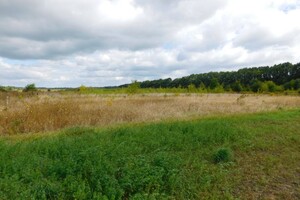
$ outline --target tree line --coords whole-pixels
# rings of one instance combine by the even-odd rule
[[[286,63],[278,64],[271,67],[267,66],[260,67],[246,68],[241,69],[237,71],[225,72],[213,72],[198,74],[194,74],[180,78],[172,79],[171,78],[154,80],[150,80],[139,82],[140,88],[186,88],[192,90],[205,90],[214,91],[218,90],[223,91],[233,91],[238,92],[245,91],[262,92],[266,91],[273,92],[287,90],[300,90],[300,63],[294,65],[288,62]],[[118,86],[121,87],[126,87],[130,86],[130,84]]]

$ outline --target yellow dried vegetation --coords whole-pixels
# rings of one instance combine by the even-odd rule
[[[33,95],[24,97],[17,94],[12,95],[4,94],[0,95],[0,134],[11,134],[37,132],[51,131],[74,126],[107,126],[105,125],[133,122],[151,122],[166,119],[182,119],[196,117],[218,115],[225,115],[239,113],[250,113],[264,111],[270,111],[278,109],[300,107],[300,96],[289,96],[246,94],[186,94],[176,95],[172,94],[126,95],[110,95],[105,96],[97,95],[62,94],[51,93],[47,94]]]

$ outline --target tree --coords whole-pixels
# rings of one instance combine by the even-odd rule
[[[236,92],[240,92],[244,89],[243,88],[241,84],[240,81],[237,81],[231,85],[231,89]]]
[[[254,92],[260,92],[261,91],[262,83],[262,82],[258,80],[254,80],[254,82],[253,80],[250,86],[251,90]]]
[[[294,88],[296,90],[300,89],[300,79],[296,79],[295,81]]]
[[[23,92],[30,92],[37,91],[37,89],[34,83],[26,85],[24,89],[23,88]]]
[[[155,80],[140,82],[141,88],[178,88],[180,85],[184,88],[188,88],[190,84],[194,84],[198,89],[202,82],[208,90],[215,91],[221,91],[223,86],[227,92],[232,90],[237,92],[244,91],[265,92],[282,90],[282,84],[285,89],[295,90],[300,88],[299,81],[297,83],[296,80],[300,78],[300,63],[294,65],[290,63],[282,63],[271,67],[267,66],[240,69],[240,70],[232,72],[211,72],[200,74],[193,74],[181,78],[177,78],[173,80],[171,78]],[[273,81],[272,82],[267,83],[267,81]]]
[[[206,91],[206,87],[204,83],[202,81],[199,86],[199,90],[202,92]]]
[[[192,93],[197,91],[197,89],[195,85],[193,84],[189,84],[188,87],[188,92]]]
[[[132,81],[132,83],[127,87],[127,91],[130,95],[131,94],[137,93],[140,88],[140,83],[135,80],[136,81]]]
[[[220,86],[220,85],[217,78],[212,78],[210,82],[210,86],[209,84],[210,89],[214,89]]]
[[[82,85],[81,85],[78,90],[80,93],[85,93],[86,92],[88,88],[86,86]]]
[[[261,82],[260,89],[259,87],[259,92],[267,92],[269,89],[268,84],[264,82]]]
[[[277,88],[277,85],[272,81],[266,81],[265,84],[267,84],[268,88],[268,91],[271,92],[275,92]]]

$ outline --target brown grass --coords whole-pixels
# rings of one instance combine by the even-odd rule
[[[78,126],[103,126],[113,124],[128,122],[139,122],[158,121],[164,119],[180,119],[194,117],[217,115],[225,115],[237,113],[249,113],[287,108],[300,107],[300,96],[282,96],[239,94],[212,94],[190,95],[161,95],[157,94],[147,95],[135,95],[131,96],[123,95],[102,96],[98,95],[63,95],[52,93],[46,94],[22,96],[18,93],[11,94],[5,93],[0,94],[0,134],[10,134],[36,132],[47,131],[51,131],[67,127]],[[9,97],[7,106],[7,95]]]

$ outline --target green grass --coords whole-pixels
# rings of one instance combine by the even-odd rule
[[[71,128],[58,133],[42,137],[33,135],[26,137],[1,137],[0,142],[0,199],[255,199],[259,198],[268,199],[275,197],[287,199],[296,199],[300,197],[300,154],[300,110],[277,112],[214,118],[181,122],[164,122],[152,124],[128,125],[119,127],[102,129],[84,128]]]
[[[146,94],[153,93],[157,94],[162,93],[160,94],[169,93],[189,93],[189,90],[186,88],[139,88],[136,90],[135,91],[131,91],[127,88],[92,88],[88,87],[83,90],[80,90],[79,93],[84,94],[104,94],[102,95],[109,94]],[[197,91],[196,90],[192,92],[199,93],[204,93],[204,91]]]
[[[177,88],[139,88],[133,91],[127,88],[99,88],[87,87],[83,86],[83,89],[74,89],[63,91],[62,90],[62,94],[69,93],[89,94],[106,95],[107,95],[130,94],[128,95],[137,94],[186,94],[193,93],[197,94],[214,93],[237,93],[229,89],[229,91],[219,87],[212,89],[209,88],[203,89],[196,88],[191,90],[187,88],[181,88],[183,87]],[[275,95],[273,94],[283,95],[281,94],[288,95],[292,95],[296,96],[300,94],[300,90],[286,90],[282,91],[278,91],[270,92],[268,91],[258,92],[260,94],[270,94]],[[239,93],[257,94],[257,92],[250,91],[242,91]]]

